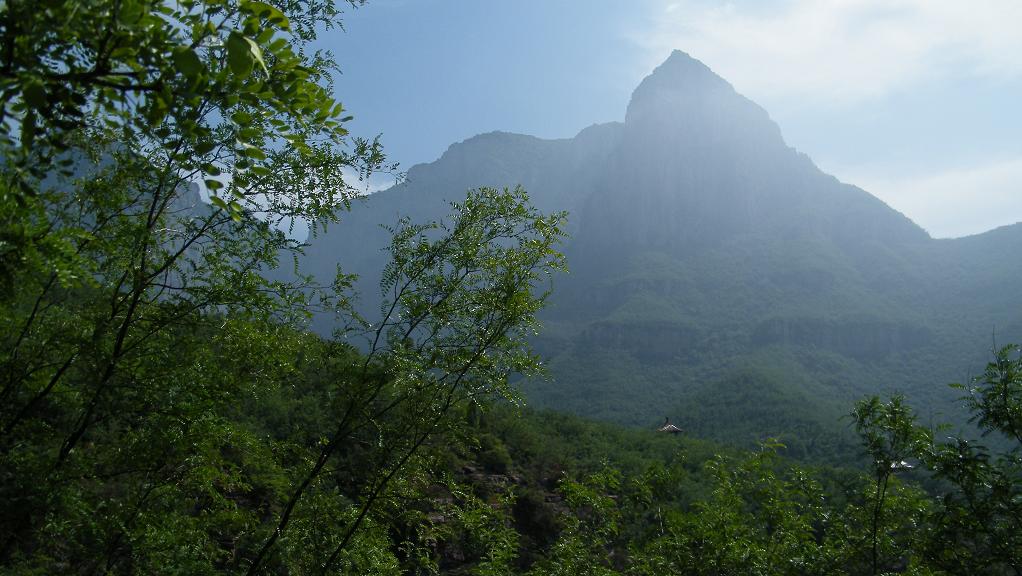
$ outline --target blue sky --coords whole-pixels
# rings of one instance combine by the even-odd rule
[[[330,30],[320,44],[334,52],[343,72],[337,79],[337,95],[355,116],[352,131],[362,135],[381,134],[387,152],[404,167],[434,160],[452,143],[495,129],[552,138],[572,136],[589,124],[622,119],[632,89],[676,47],[701,60],[770,112],[789,144],[810,155],[824,170],[872,192],[938,237],[961,236],[1022,220],[1022,33],[1022,2],[1015,0],[767,0],[724,2],[717,0],[518,0],[512,3],[483,0],[374,0],[344,16],[345,30]]]

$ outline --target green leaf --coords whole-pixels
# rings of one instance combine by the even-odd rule
[[[133,23],[142,18],[145,8],[142,2],[124,2],[120,4],[120,13],[118,17],[119,22]]]
[[[24,85],[22,90],[24,101],[30,106],[37,109],[41,109],[47,107],[47,92],[41,80],[37,78],[30,78]]]
[[[246,126],[250,124],[253,119],[252,115],[246,112],[242,111],[235,111],[231,116],[232,120],[240,126]]]
[[[259,148],[251,146],[246,146],[239,151],[245,156],[254,159],[261,160],[265,160],[267,156],[264,151]]]
[[[30,149],[34,141],[36,133],[36,114],[33,110],[26,113],[26,114],[21,127],[21,141],[23,148]]]
[[[179,71],[187,77],[193,79],[199,76],[199,75],[206,70],[201,60],[194,50],[189,47],[184,46],[180,46],[174,49],[173,56],[175,65]]]
[[[146,115],[147,120],[151,126],[157,126],[161,124],[169,112],[169,105],[165,97],[161,94],[157,93],[152,96]]]
[[[214,143],[210,140],[201,140],[195,144],[194,149],[195,153],[201,155],[207,154],[209,152],[214,149]]]
[[[260,47],[252,40],[246,37],[243,38],[247,44],[252,56],[262,69],[267,76],[269,75]]]
[[[241,222],[242,218],[243,212],[242,206],[236,201],[231,201],[228,205],[231,215],[232,220],[236,222]]]
[[[242,35],[236,32],[231,32],[227,40],[228,63],[231,69],[237,76],[246,77],[251,73],[255,63],[255,59],[251,51],[246,38]]]
[[[238,132],[237,136],[239,140],[247,142],[254,140],[260,136],[264,132],[258,128],[254,127],[242,127]]]
[[[246,77],[250,74],[255,64],[259,64],[265,74],[269,75],[260,47],[251,39],[236,31],[232,31],[227,42],[228,62],[232,70],[239,76]]]
[[[210,201],[212,205],[223,210],[229,210],[228,204],[221,198],[217,196],[210,196]],[[207,181],[207,184],[211,181]]]
[[[290,24],[288,18],[278,9],[268,4],[258,1],[252,0],[242,2],[241,5],[242,10],[258,15],[269,23],[276,25],[280,29],[290,31]]]

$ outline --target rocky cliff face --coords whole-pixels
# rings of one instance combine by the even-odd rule
[[[302,267],[320,277],[331,277],[337,264],[362,276],[358,287],[367,313],[373,313],[388,234],[379,227],[406,215],[418,221],[438,218],[471,187],[523,185],[541,210],[568,210],[571,238],[564,247],[572,273],[557,279],[539,348],[550,360],[553,383],[522,383],[533,402],[626,422],[651,422],[660,417],[664,403],[680,404],[679,416],[698,407],[685,405],[691,391],[704,396],[735,365],[762,364],[784,355],[783,374],[773,385],[795,380],[805,383],[799,396],[844,405],[862,393],[894,388],[926,397],[936,405],[953,396],[943,385],[982,365],[993,323],[1001,340],[1022,336],[1022,311],[1012,304],[1013,287],[1022,277],[1022,228],[1015,227],[963,240],[934,240],[910,220],[866,192],[823,173],[806,156],[787,146],[770,116],[701,63],[677,51],[636,88],[623,122],[592,126],[570,139],[548,140],[506,133],[484,134],[451,146],[438,161],[410,169],[406,182],[359,202],[325,233],[313,239]],[[738,420],[754,405],[721,412]],[[317,329],[330,330],[330,318],[319,318]]]
[[[589,197],[582,215],[588,234],[584,240],[598,244],[658,247],[678,251],[704,249],[741,235],[758,234],[800,236],[816,242],[821,236],[852,248],[872,241],[885,243],[926,241],[929,237],[921,228],[860,189],[842,184],[818,170],[808,158],[786,145],[779,129],[762,108],[734,91],[732,86],[686,54],[676,51],[636,88],[627,111],[619,147],[606,168],[605,177]]]

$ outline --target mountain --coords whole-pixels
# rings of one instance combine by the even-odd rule
[[[557,279],[536,347],[549,361],[552,380],[520,383],[531,403],[622,423],[648,425],[669,415],[684,428],[702,435],[746,444],[771,436],[783,438],[794,452],[824,453],[842,444],[847,423],[838,420],[865,393],[903,391],[928,415],[948,411],[955,393],[945,384],[966,379],[984,366],[995,334],[997,341],[1022,340],[1022,313],[1013,290],[1022,278],[1022,224],[962,239],[938,240],[869,193],[821,172],[808,157],[789,147],[769,115],[700,62],[677,50],[635,89],[623,122],[590,126],[571,139],[549,140],[495,131],[452,145],[436,162],[412,167],[403,183],[368,197],[314,238],[300,266],[319,277],[331,278],[337,264],[361,276],[358,285],[367,311],[374,310],[388,233],[379,226],[409,215],[414,220],[438,219],[468,188],[523,185],[541,210],[568,210],[571,238],[564,247],[572,273]],[[316,329],[330,330],[330,319],[317,318]]]

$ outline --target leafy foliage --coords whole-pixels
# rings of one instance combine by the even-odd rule
[[[391,499],[417,494],[427,462],[422,455],[432,438],[451,429],[451,409],[495,395],[509,397],[508,374],[532,372],[537,364],[523,343],[543,302],[541,280],[563,265],[553,247],[561,237],[561,215],[543,216],[529,206],[523,190],[471,192],[449,222],[418,226],[404,220],[396,229],[387,283],[392,315],[376,327],[359,324],[348,308],[347,275],[321,286],[298,274],[293,282],[268,279],[266,272],[302,248],[281,229],[300,219],[316,224],[331,220],[358,193],[344,175],[386,168],[377,143],[347,136],[345,108],[330,95],[331,60],[308,48],[319,31],[334,24],[340,9],[331,1],[194,1],[171,3],[126,1],[9,2],[0,7],[2,58],[0,248],[5,296],[0,311],[0,507],[0,562],[13,572],[392,572],[401,562],[386,546],[389,525],[405,514]],[[305,333],[308,315],[318,307],[352,318],[353,334],[368,332],[374,345],[363,355],[340,340],[323,340]]]
[[[299,218],[325,227],[357,192],[344,175],[386,169],[378,143],[348,136],[344,107],[330,96],[331,61],[309,45],[341,12],[330,0],[190,0],[178,2],[53,0],[0,5],[0,345],[0,567],[10,574],[79,573],[563,574],[1018,574],[1022,568],[1022,353],[1004,347],[966,390],[965,406],[994,449],[960,435],[938,442],[901,397],[860,401],[851,416],[870,464],[864,472],[795,466],[782,443],[770,440],[753,452],[549,413],[522,412],[513,382],[545,373],[531,346],[556,273],[564,269],[565,214],[537,211],[523,189],[474,188],[445,218],[420,224],[406,218],[387,230],[389,263],[381,271],[380,318],[368,322],[352,310],[348,274],[319,285],[296,270],[286,282],[267,273],[304,248],[281,230]],[[795,418],[788,406],[805,395],[779,386],[747,399],[764,407],[759,429],[795,421],[817,450],[843,444],[815,427],[827,418]],[[759,351],[725,381],[735,397],[788,360]],[[308,332],[309,316],[322,309],[341,317],[344,328],[328,339]],[[643,306],[621,306],[610,324],[623,327]],[[685,337],[694,326],[669,322],[658,325],[668,337]],[[605,342],[606,326],[587,336]],[[852,354],[862,347],[839,341]]]
[[[938,566],[955,573],[987,574],[1018,573],[1022,570],[1022,436],[1018,435],[1022,405],[1022,356],[1017,346],[1007,346],[998,350],[982,375],[975,378],[968,387],[956,386],[969,392],[964,399],[973,417],[987,435],[998,435],[1005,441],[1003,449],[996,451],[962,435],[951,437],[920,452],[920,456],[945,484],[937,513],[933,516],[932,539],[927,552]]]

